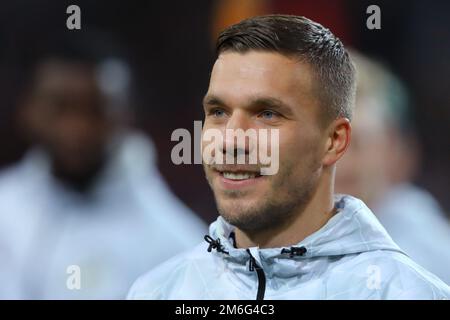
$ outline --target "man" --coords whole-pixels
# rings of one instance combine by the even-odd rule
[[[450,225],[438,203],[431,194],[411,182],[418,170],[420,157],[418,143],[413,130],[407,91],[399,80],[382,65],[353,51],[352,56],[358,75],[355,114],[352,123],[352,142],[349,149],[339,163],[336,179],[336,191],[351,194],[363,200],[373,211],[396,243],[415,261],[438,276],[448,284],[450,279]]]
[[[0,177],[0,298],[15,299],[114,299],[123,298],[132,283],[139,274],[200,241],[204,224],[171,193],[156,168],[156,154],[152,144],[144,135],[126,127],[124,121],[129,113],[125,101],[130,77],[125,64],[120,60],[98,58],[86,51],[86,46],[75,46],[65,43],[68,47],[47,49],[31,64],[19,107],[22,130],[34,145],[21,162],[3,171]]]
[[[204,132],[214,129],[220,130],[277,129],[279,133],[279,172],[273,175],[260,176],[262,165],[218,164],[221,156],[250,153],[250,143],[240,144],[226,138],[221,148],[222,154],[215,154],[216,162],[204,165],[206,176],[214,192],[220,216],[211,226],[207,241],[194,249],[171,259],[139,279],[131,289],[128,297],[132,299],[421,299],[438,299],[450,297],[450,290],[444,283],[409,259],[390,238],[363,202],[350,196],[334,195],[333,187],[336,163],[348,147],[351,130],[350,122],[354,91],[354,68],[341,42],[327,29],[305,17],[274,15],[252,18],[232,26],[221,33],[217,45],[218,57],[212,71],[209,88],[204,101],[205,117]]]

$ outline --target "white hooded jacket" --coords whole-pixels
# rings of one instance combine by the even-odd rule
[[[392,240],[371,212],[363,202],[352,196],[336,196],[336,205],[338,212],[319,230],[306,238],[294,247],[262,249],[255,247],[247,249],[236,249],[233,244],[233,227],[220,217],[210,227],[210,235],[205,237],[208,243],[202,243],[193,249],[169,260],[137,280],[129,292],[128,299],[448,299],[450,295],[450,288],[436,277],[412,261]]]

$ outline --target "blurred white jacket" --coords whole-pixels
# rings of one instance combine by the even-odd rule
[[[291,300],[302,299],[450,299],[450,288],[438,278],[415,263],[395,244],[365,204],[353,196],[336,196],[336,206],[339,210],[322,228],[292,247],[263,249],[256,247],[245,249],[234,247],[232,233],[235,228],[220,217],[210,226],[209,237],[204,238],[210,243],[204,243],[169,260],[137,280],[129,292],[128,299],[287,299]]]
[[[378,218],[396,243],[416,262],[435,274],[448,284],[450,284],[450,224],[436,200],[426,191],[411,184],[402,184],[390,189],[383,197],[376,202],[373,208]]]
[[[43,153],[33,149],[21,163],[3,172],[0,177],[0,299],[107,299],[124,298],[133,281],[146,270],[201,241],[207,227],[170,192],[156,168],[154,150],[149,140],[140,134],[125,134],[119,138],[106,169],[101,175],[88,199],[68,189],[52,177],[47,159]]]

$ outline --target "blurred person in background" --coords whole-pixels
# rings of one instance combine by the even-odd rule
[[[352,142],[349,149],[342,159],[338,166],[336,181],[337,192],[351,194],[366,202],[394,240],[413,260],[434,273],[447,283],[450,283],[450,225],[436,200],[425,190],[413,184],[413,179],[419,167],[420,149],[413,130],[410,107],[406,89],[394,75],[382,65],[354,51],[353,56],[358,75],[355,112],[352,124],[353,132]]]
[[[188,247],[200,242],[206,229],[201,221],[170,192],[157,169],[155,149],[147,137],[127,127],[126,120],[131,116],[127,99],[131,78],[127,65],[120,59],[100,59],[82,51],[83,47],[55,42],[59,47],[46,50],[30,64],[18,104],[18,119],[22,131],[33,145],[21,162],[3,171],[0,175],[0,298],[15,299],[108,299],[123,298],[135,278],[146,270]]]

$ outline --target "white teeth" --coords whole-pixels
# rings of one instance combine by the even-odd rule
[[[253,178],[257,177],[255,173],[246,173],[238,172],[240,173],[234,172],[223,172],[223,176],[227,179],[236,180],[243,180]]]

